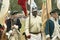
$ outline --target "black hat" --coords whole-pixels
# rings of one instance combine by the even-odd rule
[[[11,11],[10,15],[11,13],[11,15],[15,15],[20,12],[16,11]]]
[[[53,14],[59,11],[59,9],[54,9],[49,13],[52,14]]]

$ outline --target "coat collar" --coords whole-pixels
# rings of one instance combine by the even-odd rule
[[[52,17],[49,19],[56,22],[57,20],[58,22],[58,19],[56,20]]]

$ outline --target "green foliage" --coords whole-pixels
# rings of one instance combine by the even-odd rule
[[[52,0],[52,9],[56,9],[57,7],[57,0]],[[58,15],[60,15],[60,9],[58,12]]]
[[[0,1],[0,9],[1,11],[2,1],[1,0]]]
[[[57,7],[57,1],[56,0],[52,0],[52,9],[58,8]]]
[[[0,10],[1,8],[2,2],[1,4],[0,2]]]
[[[16,10],[21,12],[22,9],[21,8],[19,4],[18,6],[18,0],[10,0],[10,9],[11,11],[15,11]]]
[[[14,11],[15,10],[20,11],[21,13],[22,9],[20,5],[18,5],[18,0],[10,0],[10,10]],[[38,9],[41,9],[42,7],[42,1],[46,2],[44,1],[46,0],[35,0],[36,3],[38,7]],[[56,0],[52,0],[52,9],[58,8],[57,7],[57,5]],[[28,8],[29,10],[29,5]]]
[[[20,5],[18,5],[17,1],[19,0],[10,0],[10,10],[12,11],[16,10],[21,12],[22,11],[22,7],[21,9]],[[38,7],[38,9],[41,9],[42,7],[42,0],[35,0],[36,3]],[[28,8],[29,10],[29,7]]]
[[[46,3],[46,0],[42,0],[42,2]]]
[[[38,7],[38,9],[41,9],[42,7],[42,0],[35,0],[36,3]]]

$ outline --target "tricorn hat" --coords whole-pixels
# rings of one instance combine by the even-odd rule
[[[52,14],[53,14],[59,11],[59,9],[54,9],[49,13]]]
[[[10,13],[12,14],[10,15],[14,15],[20,12],[17,11],[14,11]]]

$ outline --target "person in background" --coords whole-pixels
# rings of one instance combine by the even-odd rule
[[[50,14],[51,16],[46,22],[45,32],[46,36],[46,40],[60,40],[60,36],[59,29],[59,23],[58,14],[57,10],[59,9],[55,9],[51,11]]]
[[[7,26],[7,33],[10,29],[11,31],[11,26],[16,25],[18,26],[18,31],[20,29],[22,25],[19,18],[16,17],[18,16],[16,16],[18,12],[16,11],[10,13],[10,17],[7,18],[5,22]]]
[[[7,27],[7,28],[6,32],[7,31],[6,35],[10,35],[12,32],[12,28],[14,28],[18,29],[19,32],[22,25],[19,18],[17,18],[17,13],[19,12],[15,11],[12,11],[14,12],[10,12],[10,16],[5,20],[5,23]]]
[[[41,40],[41,27],[42,27],[42,21],[41,21],[41,17],[40,17],[37,15],[37,9],[34,9],[32,10],[32,15],[31,18],[29,19],[29,16],[26,18],[26,23],[25,23],[25,33],[26,33],[26,36],[28,40]],[[31,20],[29,21],[29,20]],[[30,22],[30,23],[29,23]]]

